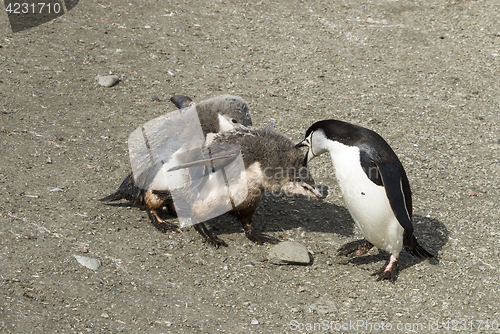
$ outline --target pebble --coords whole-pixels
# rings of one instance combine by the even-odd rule
[[[325,301],[321,300],[309,306],[309,308],[310,312],[311,312],[315,311],[320,314],[324,314],[333,313],[337,311],[337,309],[335,303],[331,301]]]
[[[255,319],[252,319],[251,322],[252,325],[258,325],[259,323],[259,321]]]
[[[57,187],[49,191],[52,192],[62,192],[63,190],[61,188]]]
[[[106,87],[111,87],[115,85],[119,80],[119,77],[115,75],[111,75],[107,76],[97,76],[96,79],[98,79],[98,82],[101,86]]]
[[[176,246],[180,243],[179,242],[175,240],[169,239],[164,242],[168,245],[175,246]]]
[[[286,241],[278,244],[271,248],[270,252],[268,257],[270,262],[276,264],[310,264],[310,256],[308,251],[305,246],[297,242],[291,241]]]
[[[95,270],[99,269],[99,268],[101,265],[101,261],[98,259],[91,258],[77,255],[74,255],[74,256],[79,263],[84,266],[90,269]]]

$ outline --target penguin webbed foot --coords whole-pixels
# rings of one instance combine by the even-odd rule
[[[376,281],[387,280],[388,280],[393,283],[396,281],[398,274],[399,271],[398,266],[398,261],[392,254],[390,258],[384,266],[371,275],[372,276],[378,276]]]
[[[260,245],[261,245],[265,243],[276,244],[280,241],[276,238],[262,233],[257,229],[256,229],[250,224],[244,224],[243,227],[246,237],[250,240]]]
[[[350,256],[348,255],[356,256],[360,256],[368,252],[374,245],[365,239],[361,239],[359,240],[353,241],[346,244],[340,247],[337,251],[337,255],[340,256]]]
[[[155,210],[147,210],[148,215],[152,224],[160,231],[165,234],[168,231],[182,232],[181,231],[177,225],[170,223],[165,221],[159,217]]]
[[[206,240],[208,242],[212,245],[217,249],[221,246],[228,247],[227,243],[224,241],[220,239],[215,235],[209,231],[203,223],[200,223],[193,225],[193,226],[197,232],[198,231]]]

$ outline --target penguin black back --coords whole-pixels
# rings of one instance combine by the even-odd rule
[[[338,120],[323,120],[317,122],[310,126],[306,132],[306,138],[314,131],[321,129],[324,131],[326,137],[333,141],[337,141],[347,146],[357,146],[360,150],[360,162],[365,173],[370,180],[379,186],[383,186],[383,182],[381,176],[378,172],[377,163],[388,163],[395,167],[401,178],[402,186],[405,199],[406,208],[411,218],[412,215],[412,199],[410,185],[405,171],[398,157],[389,145],[380,135],[373,131],[354,124],[349,123]]]

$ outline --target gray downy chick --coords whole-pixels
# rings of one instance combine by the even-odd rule
[[[235,183],[235,187],[248,189],[248,194],[243,201],[227,213],[234,217],[241,223],[246,236],[250,240],[259,244],[266,242],[276,243],[279,239],[263,234],[254,227],[252,219],[254,213],[258,206],[265,191],[282,192],[288,195],[303,195],[317,200],[322,197],[321,193],[314,188],[314,182],[306,166],[307,162],[303,153],[295,147],[293,142],[285,136],[267,127],[262,129],[247,127],[233,130],[215,135],[212,142],[206,147],[216,154],[217,149],[225,144],[239,147],[242,154],[245,171]],[[228,246],[225,242],[207,230],[203,224],[195,224],[195,229],[205,237],[207,241],[215,246]],[[209,209],[206,203],[194,203],[193,208],[202,212]],[[210,165],[210,160],[200,161],[200,165]],[[215,195],[212,201],[223,200],[223,198]],[[214,194],[221,193],[214,189]]]
[[[249,105],[245,100],[237,96],[227,95],[222,95],[214,98],[202,101],[196,104],[196,108],[202,129],[205,136],[215,133],[226,131],[241,127],[251,126],[252,123]],[[103,202],[111,202],[124,199],[146,210],[152,224],[162,232],[169,230],[179,230],[178,226],[165,221],[159,217],[157,211],[166,206],[171,215],[175,215],[175,210],[169,189],[158,190],[144,189],[139,188],[135,183],[132,171],[123,181],[115,193],[114,193],[99,200]],[[185,108],[195,104],[189,97],[182,95],[177,95],[171,98],[171,102],[179,109]],[[200,225],[197,229],[206,228]]]

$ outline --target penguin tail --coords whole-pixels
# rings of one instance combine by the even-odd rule
[[[104,202],[110,202],[117,201],[124,198],[122,194],[121,195],[118,191],[114,193],[103,198],[99,199],[99,201]]]
[[[141,206],[145,206],[145,191],[137,186],[134,181],[133,175],[131,172],[123,181],[116,192],[99,200],[99,201],[104,202],[108,202],[117,201],[123,199],[125,199],[134,204]]]
[[[421,258],[433,258],[434,256],[422,247],[418,242],[412,231],[405,230],[404,232],[403,241],[404,248],[411,254],[414,256]]]

